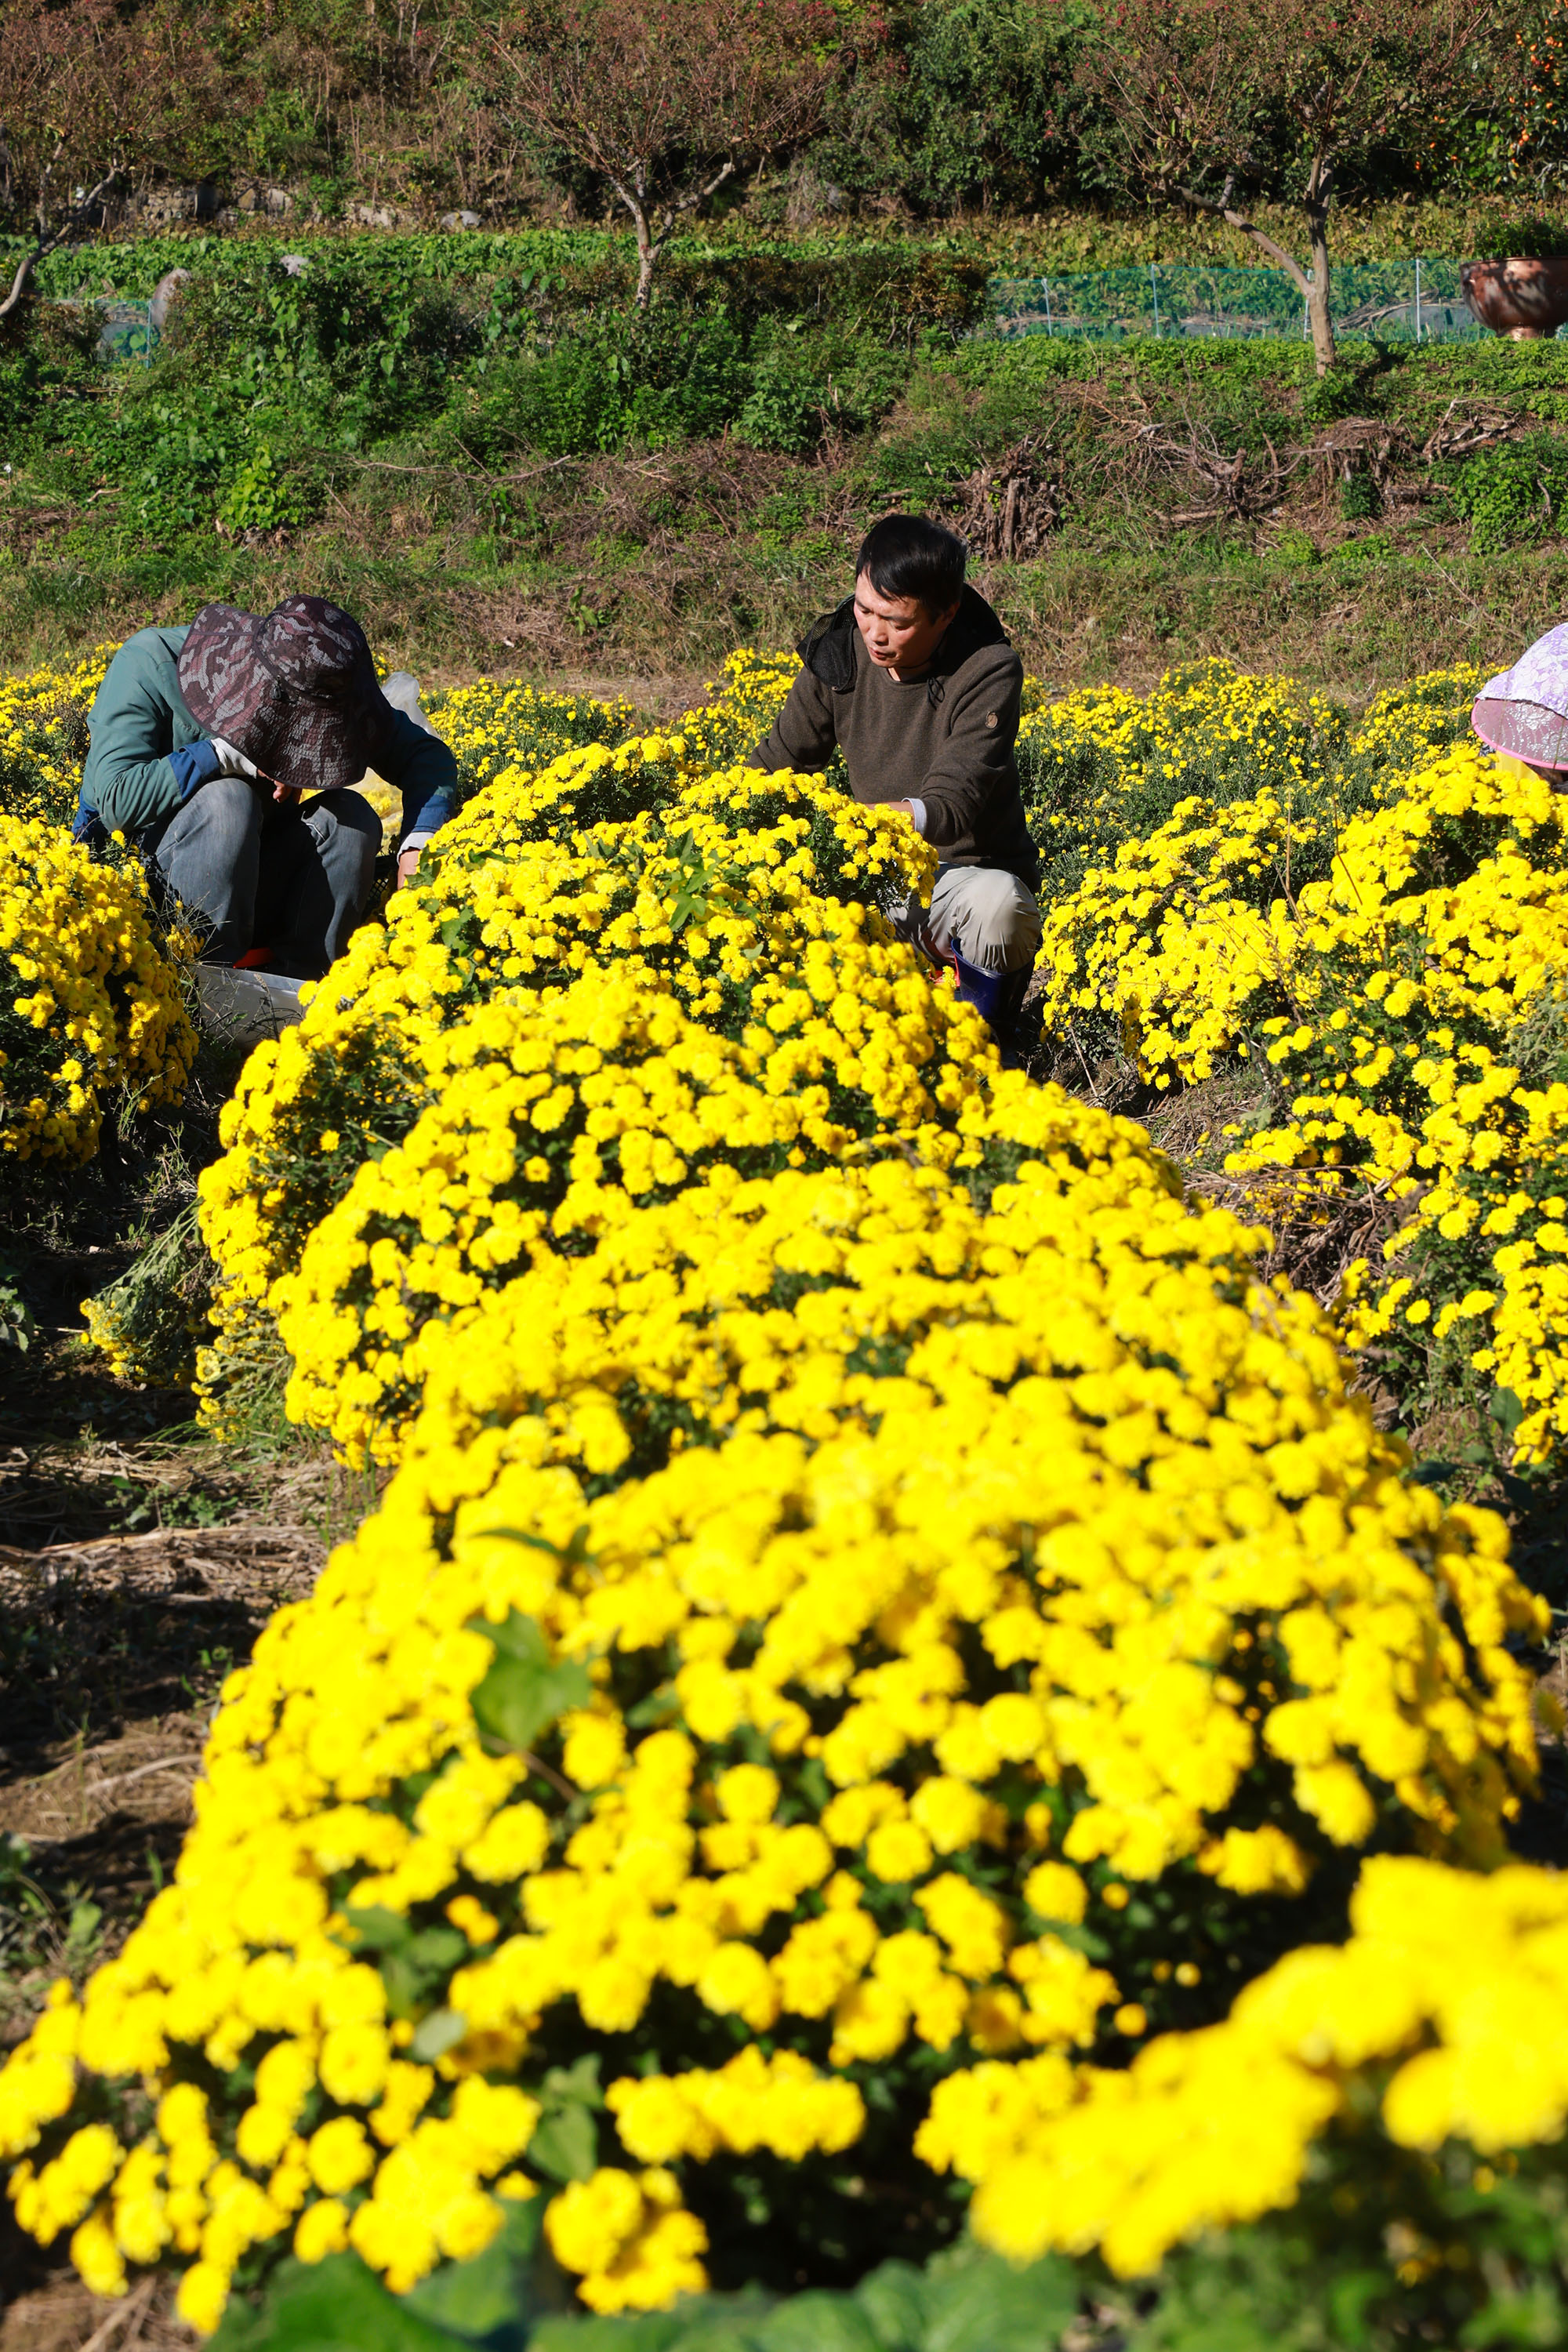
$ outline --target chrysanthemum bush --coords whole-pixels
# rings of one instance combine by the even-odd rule
[[[192,943],[157,925],[138,867],[100,866],[47,819],[0,815],[0,1158],[83,1160],[94,1153],[108,1105],[119,1099],[132,1111],[179,1098],[195,1056],[195,1035],[185,1009],[183,973]]]
[[[1248,1282],[1248,1235],[1223,1213],[1190,1215],[1128,1129],[1068,1100],[994,1110],[1012,1171],[984,1208],[955,1177],[904,1164],[708,1188],[627,1220],[617,1258],[635,1318],[642,1269],[689,1264],[692,1293],[645,1376],[686,1394],[660,1436],[594,1354],[573,1374],[579,1304],[553,1268],[447,1339],[512,1391],[479,1429],[426,1427],[376,1515],[227,1686],[177,1878],[79,2004],[62,1995],[0,2081],[0,2112],[23,2218],[110,2292],[133,2262],[174,2261],[186,2315],[210,2326],[232,2282],[290,2242],[306,2260],[348,2244],[396,2287],[486,2244],[510,2198],[547,2196],[546,2238],[594,2309],[658,2305],[712,2276],[855,2274],[883,2252],[951,2234],[963,2212],[932,2095],[979,2063],[1026,2069],[1056,2052],[1125,2059],[1158,2022],[1200,2019],[1310,1927],[1342,1929],[1347,1857],[1390,1841],[1488,1864],[1532,1766],[1528,1680],[1506,1645],[1539,1622],[1487,1514],[1444,1511],[1343,1391],[1335,1349],[1311,1303]],[[713,1266],[752,1235],[731,1313],[712,1316]],[[583,2130],[533,2140],[576,2083]],[[600,1302],[608,1354],[643,1350]]]
[[[1516,1454],[1542,1460],[1568,1431],[1568,1370],[1562,1347],[1568,1318],[1568,1089],[1563,1082],[1559,994],[1568,954],[1568,861],[1562,800],[1534,776],[1505,770],[1472,748],[1413,778],[1406,796],[1348,836],[1323,905],[1304,910],[1305,952],[1289,1001],[1262,1024],[1268,1057],[1289,1093],[1289,1118],[1252,1137],[1235,1165],[1302,1170],[1326,1198],[1373,1188],[1396,1205],[1397,1220],[1378,1260],[1356,1263],[1347,1275],[1342,1311],[1352,1344],[1375,1349],[1415,1390],[1430,1385],[1434,1349],[1517,1401]]]
[[[1142,1048],[1151,1074],[1169,1082],[1171,1062],[1184,1077],[1207,1076],[1214,1050],[1247,1046],[1247,998],[1259,961],[1272,972],[1280,960],[1271,932],[1294,922],[1300,894],[1331,878],[1345,838],[1354,838],[1368,810],[1406,798],[1407,779],[1456,735],[1479,677],[1467,669],[1435,674],[1382,696],[1354,733],[1312,705],[1313,726],[1294,715],[1299,695],[1289,680],[1247,678],[1213,662],[1201,674],[1173,673],[1145,705],[1111,688],[1071,698],[1039,715],[1068,746],[1087,743],[1110,772],[1102,799],[1088,810],[1068,796],[1054,824],[1070,849],[1047,909],[1041,955],[1044,1018],[1057,1029],[1131,1014],[1144,1033],[1176,1022],[1175,1044],[1191,1044],[1184,1062],[1168,1053],[1163,1033]],[[1163,803],[1137,822],[1140,775],[1152,765],[1166,783]],[[1209,985],[1194,976],[1193,957],[1219,959]],[[1049,824],[1037,816],[1036,830],[1048,844]]]
[[[1344,1330],[1415,1402],[1447,1383],[1497,1385],[1515,1399],[1519,1457],[1543,1459],[1568,1429],[1568,1379],[1561,1346],[1568,1293],[1568,1184],[1561,976],[1568,961],[1568,866],[1561,798],[1531,773],[1497,761],[1472,741],[1419,767],[1336,834],[1328,872],[1289,891],[1279,888],[1288,854],[1313,839],[1271,794],[1226,810],[1188,807],[1148,842],[1130,844],[1047,918],[1047,1022],[1112,1018],[1157,1087],[1207,1078],[1228,1062],[1250,1059],[1270,1080],[1274,1107],[1227,1163],[1238,1173],[1286,1171],[1300,1211],[1325,1217],[1357,1198],[1387,1210],[1383,1256],[1351,1266],[1341,1296]]]
[[[624,823],[566,830],[583,793],[598,803],[623,754],[574,754],[534,782],[498,785],[470,806],[431,882],[394,900],[387,932],[362,933],[297,1030],[254,1056],[223,1128],[229,1152],[204,1179],[207,1236],[225,1276],[217,1344],[202,1375],[215,1413],[257,1318],[289,1310],[298,1408],[348,1442],[395,1451],[405,1381],[396,1359],[425,1317],[467,1304],[535,1246],[583,1247],[616,1197],[680,1185],[698,1166],[722,1158],[747,1171],[876,1149],[952,1155],[953,1122],[995,1059],[974,1013],[927,983],[913,950],[895,940],[875,902],[923,881],[931,856],[898,819],[858,809],[816,781],[732,772],[688,785],[672,803]],[[510,837],[552,803],[566,809],[558,840]]]
[[[727,657],[721,680],[714,682],[710,701],[685,713],[679,726],[692,762],[708,771],[723,769],[745,758],[768,731],[786,698],[800,667],[798,656],[788,650],[767,652],[744,648]]]
[[[636,712],[623,698],[604,698],[538,688],[514,682],[482,679],[467,686],[434,692],[426,698],[434,726],[455,752],[462,785],[468,794],[494,782],[505,770],[544,766],[568,750],[591,744],[616,745],[635,732]]]
[[[69,670],[42,669],[0,681],[0,813],[68,825],[74,817],[81,764],[88,747],[87,714],[116,647],[105,645],[96,648]]]
[[[1568,1888],[1558,1873],[1514,1864],[1483,1880],[1430,1860],[1382,1856],[1366,1862],[1352,1903],[1348,1942],[1296,1950],[1242,1992],[1224,2023],[1154,2041],[1125,2070],[1109,2072],[1051,2054],[1013,2070],[984,2065],[939,2086],[927,2138],[979,2184],[973,2216],[980,2232],[1022,2259],[1049,2247],[1100,2251],[1119,2273],[1148,2273],[1186,2240],[1290,2208],[1296,2262],[1317,2268],[1308,2294],[1327,2304],[1336,2286],[1355,2298],[1369,2341],[1387,2331],[1434,2341],[1502,2341],[1526,2307],[1543,2330],[1562,2308],[1556,2227],[1568,2179],[1563,2147],[1568,2094],[1559,2025],[1568,1941]]]
[[[1048,902],[1074,891],[1095,868],[1150,842],[1157,863],[1176,860],[1157,887],[1210,872],[1205,833],[1233,809],[1253,851],[1247,869],[1255,879],[1279,856],[1280,878],[1289,889],[1292,847],[1298,885],[1326,869],[1332,832],[1422,756],[1462,736],[1482,673],[1467,667],[1430,674],[1381,695],[1357,726],[1341,707],[1305,691],[1291,678],[1244,674],[1224,659],[1215,658],[1169,672],[1147,698],[1110,686],[1085,688],[1053,702],[1028,691],[1017,752],[1031,822],[1046,864],[1045,894]],[[1260,804],[1249,823],[1245,809]]]
[[[668,1196],[721,1165],[746,1173],[793,1162],[838,1163],[876,1149],[957,1147],[943,1127],[974,1087],[963,1050],[983,1059],[978,1024],[962,1023],[949,1084],[931,1087],[921,1064],[934,1057],[923,1004],[898,1005],[900,981],[913,993],[919,978],[898,970],[879,986],[877,952],[809,963],[797,1008],[780,993],[784,1019],[748,1049],[690,1021],[669,993],[613,967],[542,998],[501,996],[442,1035],[423,1061],[428,1102],[401,1144],[359,1167],[342,1200],[310,1234],[297,1272],[280,1276],[267,1296],[296,1369],[289,1404],[299,1418],[327,1426],[348,1449],[395,1459],[403,1420],[418,1391],[405,1352],[430,1321],[469,1305],[542,1248],[585,1249],[636,1201]],[[853,991],[858,1026],[814,1036],[822,1018],[808,982],[820,975],[824,993]],[[877,1035],[878,994],[889,1000],[890,1038]]]
[[[639,736],[637,710],[625,698],[602,698],[482,678],[471,685],[437,692],[428,698],[435,724],[454,751],[467,795],[495,782],[533,775],[573,749],[638,745],[635,766],[648,766],[647,744],[668,745],[669,738]],[[701,773],[721,769],[743,759],[768,730],[793,682],[798,664],[794,655],[741,650],[728,658],[708,702],[688,711],[676,722],[674,756]]]

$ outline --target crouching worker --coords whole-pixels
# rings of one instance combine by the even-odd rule
[[[1014,752],[1020,711],[1023,667],[992,608],[964,582],[965,547],[954,534],[925,517],[890,514],[875,524],[859,550],[854,594],[816,623],[800,647],[804,663],[778,719],[749,763],[765,770],[823,770],[836,745],[842,749],[856,799],[897,809],[936,848],[940,860],[931,902],[891,910],[903,935],[921,939],[957,967],[958,992],[979,1009],[1007,1054],[1041,938],[1038,857],[1026,827]]]
[[[202,961],[225,966],[247,961],[296,979],[319,979],[342,950],[369,902],[382,822],[354,785],[372,769],[403,793],[399,882],[408,879],[424,842],[457,808],[457,765],[448,747],[384,698],[363,630],[345,612],[320,597],[297,596],[261,617],[218,603],[204,607],[187,627],[142,629],[116,653],[89,714],[90,744],[79,797],[76,838],[93,842],[118,832],[141,849],[202,935]]]

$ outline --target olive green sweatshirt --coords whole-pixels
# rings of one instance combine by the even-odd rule
[[[938,851],[942,864],[1002,867],[1034,887],[1040,869],[1025,816],[1014,752],[1020,714],[1023,667],[988,604],[970,588],[924,677],[897,681],[868,656],[854,622],[852,600],[818,623],[802,646],[805,659],[778,719],[748,763],[767,771],[821,772],[837,746],[842,750],[855,798],[866,804],[909,799],[924,803],[923,835]]]

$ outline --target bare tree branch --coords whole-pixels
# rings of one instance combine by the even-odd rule
[[[13,311],[22,299],[29,276],[42,259],[61,244],[95,214],[98,206],[115,187],[121,174],[115,166],[69,212],[58,216],[52,226],[44,229],[40,216],[40,236],[33,247],[18,262],[8,293],[0,301],[0,319]]]
[[[1179,183],[1171,183],[1171,190],[1179,201],[1194,209],[1207,211],[1224,219],[1228,226],[1249,237],[1289,276],[1305,299],[1311,291],[1310,278],[1297,259],[1231,201],[1235,179],[1227,179],[1223,194],[1218,198],[1207,196]]]

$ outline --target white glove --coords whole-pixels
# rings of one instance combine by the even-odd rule
[[[259,780],[259,772],[256,765],[234,746],[222,739],[212,738],[213,748],[218,756],[219,764],[216,772],[222,776],[242,776],[254,781]]]

